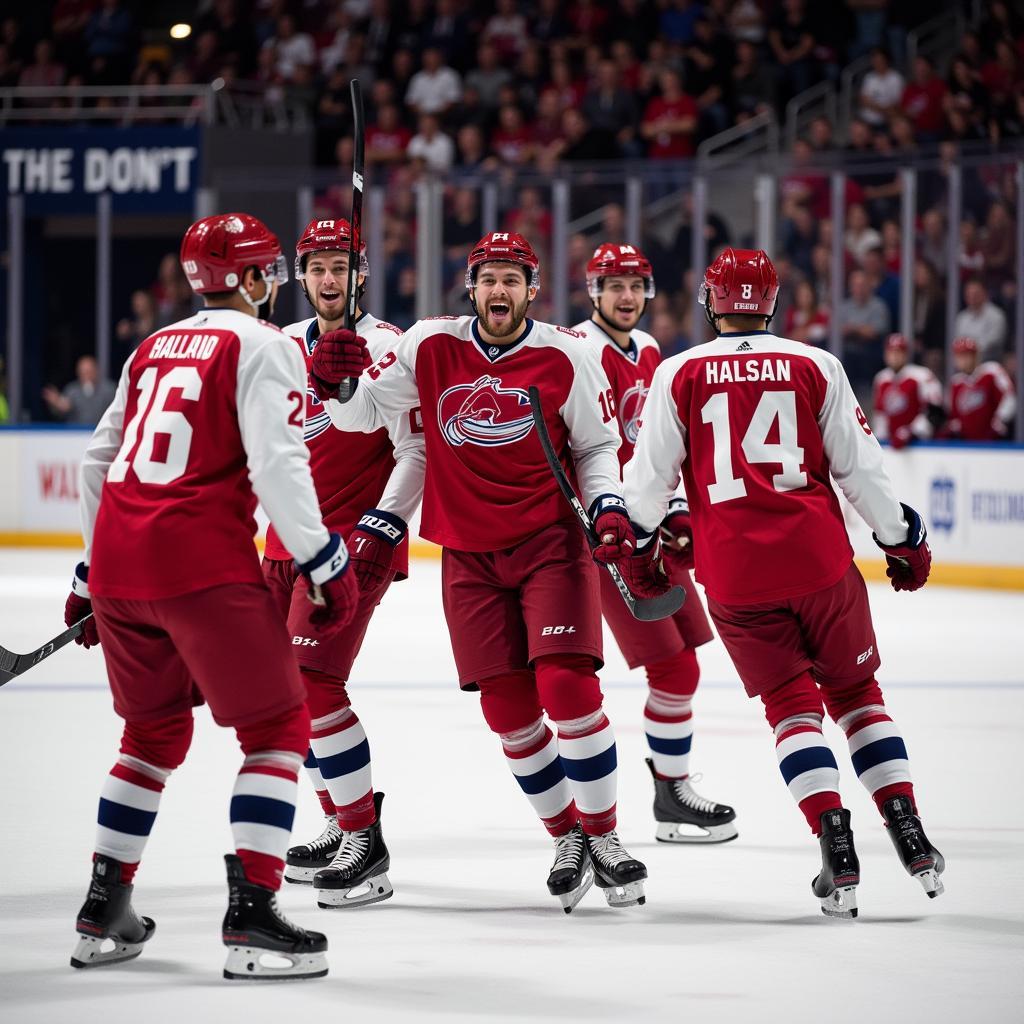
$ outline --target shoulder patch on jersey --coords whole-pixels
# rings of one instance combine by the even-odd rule
[[[274,324],[265,320],[258,318],[258,323],[266,327],[270,328],[279,333],[284,333],[281,328]]]
[[[399,336],[403,335],[404,331],[396,325],[383,321],[379,321],[374,325],[375,329],[380,329],[389,331]]]
[[[433,321],[437,320],[446,321],[454,321],[462,319],[464,317],[452,315],[439,315],[435,316],[421,318],[426,321]]]
[[[558,331],[576,338],[583,338],[584,334],[581,332],[573,329],[558,325],[553,325]]]

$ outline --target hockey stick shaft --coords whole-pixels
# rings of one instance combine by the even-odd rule
[[[54,638],[35,650],[26,654],[17,654],[0,646],[0,686],[38,664],[82,634],[86,623],[92,617],[91,614],[86,616]]]
[[[589,547],[593,551],[600,543],[592,520],[572,486],[559,460],[546,425],[539,391],[534,385],[528,389],[534,423],[546,459],[561,492],[572,508],[580,522]],[[630,590],[616,565],[607,562],[604,566],[633,616],[642,620],[652,620],[666,617],[674,613],[683,603],[686,594],[681,587],[675,586],[665,595],[652,599],[638,599]]]
[[[361,225],[364,188],[365,140],[364,107],[361,86],[358,78],[350,81],[350,87],[353,115],[353,145],[352,196],[346,306],[344,325],[347,330],[355,330],[358,299],[358,280],[361,246]],[[344,378],[339,385],[339,401],[345,402],[351,398],[354,387],[352,378]]]

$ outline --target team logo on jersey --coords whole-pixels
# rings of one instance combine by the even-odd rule
[[[638,379],[633,386],[626,391],[620,399],[618,407],[619,417],[623,435],[630,444],[635,444],[641,423],[641,415],[649,390],[642,379]]]
[[[896,388],[890,388],[886,394],[883,403],[886,413],[891,416],[906,411],[909,406],[909,400],[907,395],[903,391]]]
[[[983,389],[965,388],[960,393],[957,400],[957,411],[964,414],[976,411],[982,407],[987,399]]]
[[[323,404],[313,387],[307,387],[307,404],[304,434],[304,439],[307,443],[330,428],[332,424],[330,417]]]
[[[527,436],[533,428],[533,420],[527,392],[521,389],[501,387],[501,378],[484,374],[471,384],[458,385],[447,389],[440,397],[438,404],[439,425],[446,440],[453,446],[457,447],[467,443],[484,446],[504,445],[514,443]]]

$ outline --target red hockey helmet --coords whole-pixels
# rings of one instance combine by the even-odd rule
[[[612,276],[638,276],[643,279],[645,299],[654,298],[655,288],[652,265],[640,249],[636,246],[625,244],[602,243],[595,251],[586,268],[586,277],[589,295],[596,300],[600,295],[602,278]]]
[[[483,264],[494,262],[509,262],[522,267],[527,273],[528,286],[538,290],[540,286],[539,258],[528,241],[521,234],[514,232],[493,232],[484,236],[471,250],[468,258],[465,285],[468,291],[475,287],[477,269]]]
[[[906,336],[901,333],[893,333],[888,336],[885,346],[886,349],[897,350],[909,353],[911,346]]]
[[[709,322],[714,326],[718,317],[732,315],[744,315],[763,316],[770,320],[775,310],[779,288],[779,280],[772,262],[763,250],[737,249],[727,247],[706,270],[699,292],[699,300],[704,307]]]
[[[302,281],[305,276],[306,258],[314,253],[328,251],[349,251],[352,237],[352,230],[349,220],[342,219],[313,219],[306,226],[296,246],[296,254],[294,268],[296,279]],[[365,277],[369,275],[369,268],[365,245],[360,238],[358,272]]]
[[[251,266],[258,267],[268,285],[275,281],[279,284],[288,282],[287,265],[278,239],[262,221],[246,213],[230,213],[210,216],[196,222],[185,232],[180,249],[180,262],[190,286],[197,293],[234,291],[240,287],[244,271]]]
[[[978,344],[976,340],[969,337],[963,336],[955,339],[952,345],[953,352],[963,352],[978,353]]]

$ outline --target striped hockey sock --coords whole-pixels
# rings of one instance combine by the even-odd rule
[[[602,709],[575,720],[557,722],[559,754],[564,771],[569,781],[584,832],[590,835],[601,835],[616,828],[617,753],[613,730]]]
[[[330,816],[335,815],[335,806],[324,781],[315,756],[309,747],[304,763],[304,767],[325,815]]]
[[[664,779],[686,779],[689,775],[689,762],[693,731],[692,712],[692,697],[662,691],[650,688],[644,711],[644,726],[653,764],[658,777]]]
[[[313,720],[310,744],[326,789],[334,806],[340,827],[346,831],[358,831],[368,828],[375,821],[369,744],[363,727],[350,706],[346,706],[328,715]]]
[[[513,732],[499,734],[506,760],[517,782],[550,834],[556,837],[564,835],[570,831],[578,819],[571,789],[561,763],[556,738],[540,717],[533,724]]]
[[[907,751],[902,736],[883,705],[876,704],[862,707],[840,717],[836,722],[847,736],[853,767],[881,813],[884,802],[897,795],[906,795],[917,813]]]
[[[302,760],[300,754],[283,751],[261,751],[247,755],[237,778],[230,805],[230,820],[237,853],[242,862],[247,879],[254,884],[275,890],[280,887],[294,816],[298,774]]]
[[[825,811],[842,806],[839,790],[839,774],[836,760],[822,733],[822,715],[808,713],[792,716],[781,721],[775,726],[776,752],[780,770],[788,788],[815,835],[820,834],[820,816]]]
[[[126,885],[131,883],[156,818],[162,792],[170,771],[155,766],[129,755],[121,754],[107,777],[101,792],[98,811],[98,823],[95,852],[122,862],[123,867],[121,879]]]

